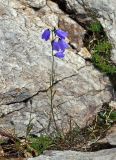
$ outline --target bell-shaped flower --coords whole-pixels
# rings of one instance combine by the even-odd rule
[[[55,33],[59,38],[64,39],[68,36],[68,32],[66,32],[60,29],[58,29],[54,31],[56,32]]]
[[[52,46],[53,50],[59,51],[60,49],[60,47],[58,41],[53,40],[55,41],[52,42]]]
[[[53,56],[59,57],[57,58],[63,59],[65,55],[63,51],[60,51],[58,52]]]
[[[59,51],[53,56],[59,57],[57,58],[63,59],[65,55],[64,53],[65,49],[67,49],[69,47],[68,43],[66,43],[64,39],[60,39],[57,41],[54,40],[52,43],[52,49],[56,51]]]
[[[66,40],[60,39],[57,41],[53,41],[52,44],[53,50],[60,51],[65,51],[65,48],[66,50],[69,46],[67,42],[64,41]]]
[[[43,40],[44,38],[46,42],[50,37],[50,31],[51,30],[47,29],[43,32],[42,37]]]
[[[66,51],[64,50],[70,47],[69,46],[67,42],[64,41],[66,40],[60,39],[59,38],[58,45],[59,43],[59,47],[62,51]]]

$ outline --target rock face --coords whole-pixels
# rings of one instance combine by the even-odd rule
[[[76,49],[79,51],[80,51],[80,50],[83,46],[84,45],[83,42],[84,36],[86,32],[82,27],[73,20],[67,16],[60,16],[59,23],[59,29],[60,27],[63,31],[64,30],[68,31],[69,35],[69,40],[71,41],[71,45]]]
[[[32,7],[39,9],[45,6],[46,4],[46,0],[22,0]]]
[[[113,47],[112,54],[112,58],[111,56],[112,61],[116,64],[116,15],[116,1],[114,0],[98,0],[100,1],[94,0],[65,0],[63,1],[61,0],[61,3],[64,3],[66,5],[67,9],[68,10],[69,10],[77,15],[76,18],[82,22],[85,21],[83,22],[87,22],[88,19],[89,21],[88,15],[97,16],[98,20],[100,21],[104,28],[109,38],[112,43]],[[80,17],[82,17],[81,21],[80,18]],[[83,21],[82,20],[83,18]]]
[[[116,147],[116,125],[114,125],[108,132],[106,138],[108,143],[112,144],[110,145],[115,145]]]
[[[35,158],[30,158],[27,160],[60,160],[58,159],[63,160],[116,160],[116,149],[110,149],[108,150],[104,150],[96,152],[89,152],[83,153],[83,152],[67,151],[47,151],[45,154]]]
[[[46,42],[41,39],[41,35],[43,30],[47,28],[54,26],[53,19],[49,19],[49,24],[41,19],[42,10],[35,11],[24,4],[16,1],[9,2],[9,4],[7,0],[0,0],[0,72],[0,116],[1,114],[0,126],[3,127],[10,128],[15,127],[16,133],[19,135],[25,135],[26,126],[28,125],[30,117],[32,121],[33,125],[32,133],[39,135],[41,133],[52,132],[54,128],[54,124],[51,115],[51,110],[49,104],[50,101],[49,96],[49,83],[52,57],[51,56],[51,49],[50,42]],[[55,86],[56,94],[54,100],[55,105],[54,110],[55,117],[58,127],[66,132],[69,127],[69,121],[71,118],[72,125],[77,124],[81,127],[85,126],[97,112],[101,107],[105,103],[109,102],[112,97],[111,92],[112,88],[108,78],[101,73],[92,66],[92,64],[86,62],[86,60],[80,56],[74,53],[78,52],[70,48],[67,52],[64,60],[61,60],[55,57],[55,62],[56,82]],[[59,14],[64,14],[62,13],[56,14],[57,10],[59,13],[60,11],[57,6],[54,11],[52,6],[55,3],[51,2],[51,9],[49,6],[45,6],[42,11],[46,11],[46,15],[52,12],[57,18],[55,18],[59,20]],[[55,24],[58,28],[57,20],[56,19]]]

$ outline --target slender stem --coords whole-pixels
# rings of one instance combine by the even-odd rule
[[[51,108],[51,112],[55,127],[56,131],[58,130],[57,127],[57,126],[54,114],[54,106],[53,102],[54,96],[54,92],[53,88],[55,75],[54,64],[54,59],[53,46],[52,47],[52,62],[51,75],[50,82],[51,80],[50,85],[50,95],[51,105],[50,103]],[[53,43],[54,37],[54,33],[52,30],[52,41]],[[52,43],[50,44],[52,45]]]
[[[30,115],[29,122],[26,129],[26,133],[25,142],[26,142],[30,132],[32,128],[32,119],[33,121],[32,116],[32,101],[30,99],[30,107],[31,105],[30,111]]]
[[[54,82],[55,71],[54,70],[54,57],[53,48],[53,44],[52,47],[52,64],[51,77],[51,86],[53,86]],[[52,43],[54,39],[54,34],[52,30]]]

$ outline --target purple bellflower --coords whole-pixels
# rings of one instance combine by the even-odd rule
[[[59,39],[58,44],[59,44],[59,48],[63,51],[65,51],[65,48],[66,50],[69,46],[68,43],[65,42],[64,39]]]
[[[59,38],[64,39],[68,36],[68,32],[66,32],[60,29],[58,29],[54,31],[56,32],[55,33]]]
[[[53,50],[60,51],[65,51],[65,49],[69,47],[68,43],[67,43],[62,39],[57,40],[59,41],[53,41],[52,46],[53,46]]]
[[[55,39],[54,39],[51,44],[52,44],[52,50],[55,51],[53,50],[58,51],[53,55],[61,59],[63,59],[65,55],[64,53],[65,49],[67,49],[69,46],[67,42],[65,42],[65,38],[68,36],[68,32],[66,32],[60,29],[56,29],[58,30],[54,30],[54,34],[58,36],[59,38],[57,42]],[[42,40],[43,39],[46,41],[50,39],[50,32],[52,32],[48,29],[47,29],[43,32],[42,36]]]
[[[47,29],[43,32],[42,37],[43,40],[44,38],[46,42],[50,37],[50,31],[51,30]]]
[[[59,43],[57,41],[53,41],[52,44],[53,50],[59,51],[60,49]]]
[[[52,45],[53,49],[53,50],[58,51],[55,55],[57,57],[62,59],[63,57],[64,59],[65,54],[64,53],[65,49],[69,47],[68,43],[66,43],[64,39],[60,39],[57,41],[53,41]]]
[[[63,59],[65,55],[63,51],[60,51],[56,53],[55,56],[61,59]]]

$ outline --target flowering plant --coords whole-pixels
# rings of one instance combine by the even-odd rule
[[[58,51],[53,55],[61,59],[64,58],[65,54],[64,51],[65,53],[65,48],[66,50],[69,46],[67,42],[66,43],[65,39],[68,35],[68,32],[66,32],[60,29],[55,29],[51,31],[50,30],[51,29],[47,29],[43,32],[42,36],[42,40],[43,39],[46,41],[50,39],[51,32],[52,32],[52,41],[51,43],[52,47],[52,51]],[[53,34],[55,35],[53,38]]]
[[[43,38],[46,42],[47,41],[51,38],[52,54],[52,65],[51,69],[50,84],[49,91],[50,89],[50,101],[49,105],[50,104],[52,119],[54,123],[56,131],[59,131],[57,125],[54,113],[54,106],[55,106],[54,102],[54,98],[56,91],[54,90],[55,78],[54,60],[54,56],[55,57],[62,59],[65,57],[65,51],[69,46],[67,42],[64,40],[67,38],[68,34],[68,32],[66,32],[60,29],[56,29],[50,30],[51,29],[46,29],[42,34],[42,40]],[[52,38],[50,37],[52,34]]]

